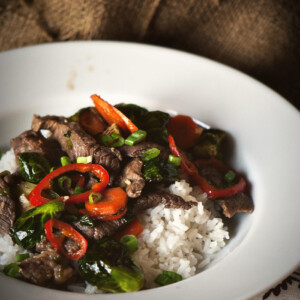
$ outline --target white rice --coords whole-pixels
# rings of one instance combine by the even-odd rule
[[[194,275],[208,264],[209,264],[214,254],[221,250],[225,245],[225,240],[229,238],[229,233],[223,223],[222,219],[218,217],[206,195],[199,187],[191,187],[184,179],[173,184],[169,187],[169,191],[180,196],[186,201],[195,201],[199,204],[188,210],[167,208],[162,204],[139,215],[138,217],[142,224],[144,230],[138,238],[139,244],[139,250],[134,254],[134,258],[144,270],[146,282],[144,287],[149,288],[157,286],[154,282],[155,277],[164,270],[176,272],[181,275],[184,279]],[[10,237],[6,236],[0,236],[0,268],[7,264],[15,261],[15,256],[19,253],[26,251],[17,245],[14,245]],[[10,150],[3,155],[0,161],[0,172],[6,170],[13,172],[17,169],[14,152]],[[85,292],[90,294],[103,292],[90,284],[86,284]],[[74,291],[80,292],[84,287],[74,287]]]
[[[162,204],[139,215],[138,217],[142,224],[144,230],[138,239],[139,243],[139,248],[134,257],[144,270],[146,282],[145,287],[150,288],[155,287],[154,278],[164,270],[176,272],[181,275],[184,279],[193,276],[210,262],[212,255],[221,250],[225,245],[225,240],[229,238],[229,234],[223,223],[222,219],[215,217],[215,213],[208,210],[205,206],[207,199],[206,194],[201,192],[200,188],[196,187],[192,188],[185,180],[173,183],[169,188],[170,192],[180,196],[186,201],[195,201],[199,204],[188,210],[167,208]]]

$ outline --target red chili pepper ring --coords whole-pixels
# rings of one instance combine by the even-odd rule
[[[100,181],[92,186],[91,190],[75,195],[63,196],[55,200],[71,203],[79,203],[87,201],[91,192],[99,193],[105,189],[108,184],[109,180],[109,175],[107,171],[101,165],[95,164],[91,164],[78,163],[74,164],[70,164],[59,168],[53,171],[44,177],[32,191],[29,195],[29,200],[33,206],[39,206],[45,204],[51,200],[41,195],[44,190],[52,188],[51,181],[63,174],[72,171],[76,171],[82,173],[92,172],[94,174],[98,177]]]

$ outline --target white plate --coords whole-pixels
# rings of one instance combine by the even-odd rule
[[[29,128],[32,113],[49,114],[71,114],[81,107],[93,104],[89,98],[92,93],[100,94],[111,103],[132,102],[145,106],[150,109],[160,109],[171,110],[190,115],[211,125],[230,132],[234,140],[234,158],[232,162],[239,171],[245,172],[252,186],[252,195],[255,202],[255,212],[251,215],[244,215],[234,219],[235,224],[231,240],[213,264],[206,270],[191,278],[170,286],[123,295],[93,295],[89,299],[175,299],[246,299],[268,288],[290,273],[299,264],[300,254],[299,226],[300,196],[299,188],[300,120],[298,111],[276,93],[248,76],[225,66],[197,56],[163,48],[134,44],[114,42],[72,42],[29,47],[0,54],[0,97],[1,101],[0,124],[0,147],[7,147],[10,138]],[[85,299],[85,295],[56,291],[38,287],[6,277],[0,273],[1,297],[5,299]]]

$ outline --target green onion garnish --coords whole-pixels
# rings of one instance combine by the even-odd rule
[[[174,283],[182,280],[182,276],[180,274],[170,271],[163,271],[161,274],[156,277],[154,281],[158,284],[162,286]]]
[[[235,178],[236,174],[231,170],[229,170],[224,176],[224,180],[228,183],[232,182]]]
[[[69,157],[67,156],[62,156],[60,160],[61,160],[61,165],[64,166],[71,164],[71,161]]]
[[[0,161],[2,157],[2,154],[3,156],[1,149],[0,151]]]
[[[128,249],[128,251],[132,253],[138,250],[138,242],[136,237],[137,236],[129,234],[131,235],[125,235],[121,237],[120,242],[122,244]]]
[[[76,186],[74,190],[73,196],[74,195],[80,194],[86,191],[85,190],[84,188],[80,186]]]
[[[49,173],[53,172],[56,168],[57,170],[57,167],[51,167]]]
[[[147,132],[143,130],[138,130],[134,132],[131,135],[126,138],[125,143],[126,145],[130,145],[131,146],[139,143],[145,139],[147,134]]]
[[[141,155],[141,159],[145,162],[157,157],[158,155],[159,157],[160,151],[158,148],[152,148],[146,151]]]
[[[26,259],[30,257],[29,253],[25,253],[23,254],[17,254],[15,259],[17,263],[18,262],[21,262]]]
[[[102,194],[93,192],[91,192],[89,196],[89,202],[90,204],[94,204],[98,202],[102,199]]]
[[[116,133],[112,133],[111,135],[103,135],[101,138],[103,144],[108,147],[120,147],[124,145],[124,138],[120,135]]]
[[[91,163],[93,158],[91,154],[90,156],[84,157],[77,157],[77,163],[83,163],[88,164],[86,163]]]
[[[168,158],[168,162],[176,166],[180,166],[181,162],[181,157],[178,157],[170,154]]]
[[[13,263],[6,265],[3,271],[4,274],[10,277],[16,277],[18,275],[19,271],[19,267],[16,263]]]
[[[71,189],[72,182],[71,178],[67,176],[62,176],[58,178],[58,183],[60,188],[64,191],[69,191],[70,187]]]

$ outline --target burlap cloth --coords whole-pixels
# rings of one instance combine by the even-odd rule
[[[30,45],[61,40],[96,40],[101,39],[135,41],[145,43],[156,44],[189,51],[221,62],[234,67],[260,80],[281,94],[300,110],[300,0],[120,0],[0,0],[0,51]]]
[[[161,45],[183,50],[201,55],[234,67],[260,80],[281,94],[300,110],[300,0],[140,0],[0,0],[0,51],[11,49],[28,45],[64,40],[122,40]],[[266,298],[270,299],[276,295],[281,294],[275,299],[300,299],[299,286],[299,272],[293,274],[273,290],[262,293],[256,299]],[[290,294],[285,294],[286,290],[290,290]]]

